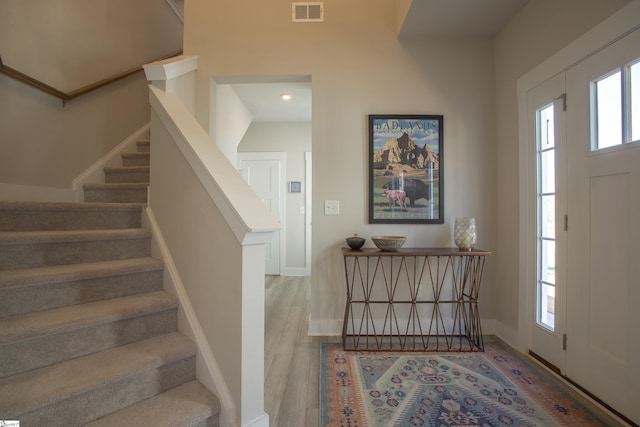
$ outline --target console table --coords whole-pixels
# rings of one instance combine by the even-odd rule
[[[461,251],[456,248],[403,248],[392,252],[382,251],[376,248],[365,248],[358,250],[343,248],[347,295],[342,332],[342,341],[345,350],[365,351],[484,351],[484,346],[478,304],[478,298],[486,257],[492,254],[484,250]]]

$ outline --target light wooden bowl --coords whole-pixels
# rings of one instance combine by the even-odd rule
[[[406,237],[404,236],[376,236],[371,238],[375,245],[380,249],[384,251],[397,251],[405,243]]]

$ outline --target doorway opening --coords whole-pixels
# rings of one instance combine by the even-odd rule
[[[267,274],[290,276],[309,276],[311,271],[311,138],[311,77],[307,75],[217,77],[212,80],[210,134],[214,135],[218,144],[241,172],[267,205],[278,209],[272,210],[280,221],[281,229],[269,250]],[[265,178],[258,178],[255,174],[263,173]],[[252,168],[253,177],[247,175]],[[270,183],[266,185],[267,175]]]

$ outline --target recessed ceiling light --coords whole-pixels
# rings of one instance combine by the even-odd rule
[[[289,101],[291,99],[291,95],[287,93],[284,93],[280,95],[281,99],[285,101]]]

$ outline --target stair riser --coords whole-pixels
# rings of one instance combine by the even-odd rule
[[[159,396],[144,401],[90,423],[85,427],[107,427],[128,425],[133,426],[144,426],[199,427],[219,427],[218,416],[221,408],[218,400],[204,387],[196,380],[171,390]],[[189,405],[184,404],[189,401]]]
[[[19,419],[22,426],[33,426],[64,427],[81,425],[116,411],[121,408],[151,397],[157,394],[184,383],[195,379],[195,357],[191,357],[163,366],[159,368],[137,373],[134,375],[105,384],[100,387],[62,401],[53,402],[48,406],[40,408],[25,414],[6,414],[5,419]]]
[[[156,270],[92,279],[71,281],[30,286],[0,289],[0,318],[80,304],[137,294],[162,290],[162,270]]]
[[[17,209],[0,211],[0,231],[32,231],[55,230],[76,230],[141,228],[141,210],[113,211],[93,211],[85,212],[74,210],[63,211],[65,210],[49,211],[45,210],[27,211]]]
[[[176,331],[176,309],[145,315],[87,327],[31,339],[16,343],[0,344],[0,360],[4,360],[0,367],[0,378],[3,378],[62,361],[85,355],[137,341]]]
[[[122,165],[126,167],[143,166],[150,166],[150,160],[149,155],[135,156],[128,156],[122,155]]]
[[[140,152],[150,152],[150,142],[148,141],[138,141],[136,142],[137,146],[137,151]]]
[[[0,245],[0,270],[26,268],[88,262],[146,257],[151,254],[150,238],[138,238],[136,239],[126,239],[90,241],[44,243]]]
[[[219,416],[220,415],[216,414],[215,415],[205,420],[200,421],[194,424],[189,424],[189,426],[188,427],[219,427]],[[184,426],[187,427],[186,425]]]
[[[150,179],[150,175],[149,171],[124,172],[118,171],[105,171],[105,183],[148,183]]]
[[[124,190],[118,189],[106,189],[102,190],[92,189],[84,189],[84,201],[87,202],[121,203],[147,203],[147,188],[142,189],[128,189]]]

